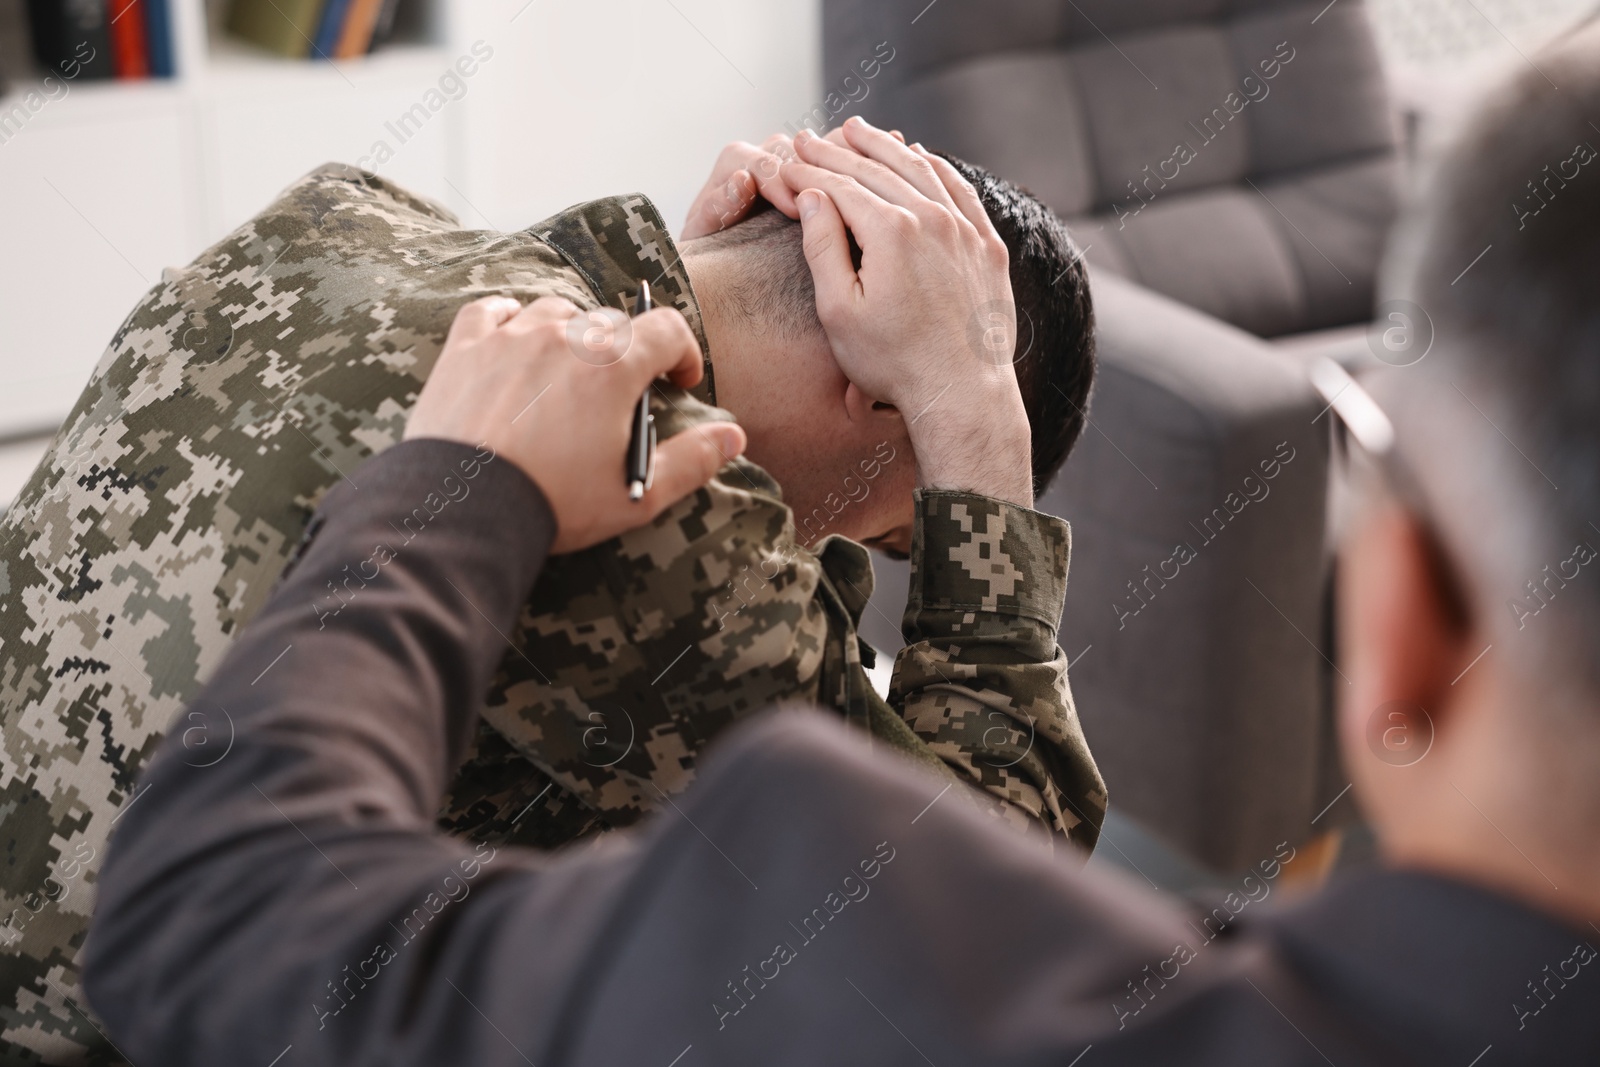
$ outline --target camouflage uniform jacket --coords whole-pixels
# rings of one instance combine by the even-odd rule
[[[563,296],[582,308],[625,306],[641,277],[684,315],[705,348],[698,309],[666,226],[642,195],[588,202],[514,234],[463,230],[446,210],[369,174],[334,164],[312,173],[186,269],[169,270],[120,327],[52,446],[0,526],[0,762],[5,862],[0,874],[0,946],[9,979],[0,987],[0,1061],[66,1063],[117,1062],[82,1002],[75,959],[84,937],[99,857],[120,808],[137,801],[136,777],[160,737],[177,729],[196,766],[225,759],[233,732],[225,708],[186,707],[301,544],[319,500],[334,483],[359,479],[359,462],[397,441],[459,305],[480,295]],[[485,725],[440,820],[450,829],[485,839],[550,845],[633,820],[691,780],[696,753],[720,728],[777,700],[830,704],[891,746],[984,790],[1001,816],[1092,843],[1104,808],[1103,788],[1080,734],[1055,636],[1065,585],[1070,536],[1062,521],[978,496],[931,492],[918,497],[914,583],[889,706],[869,686],[854,629],[872,586],[866,550],[837,536],[803,549],[777,486],[761,468],[741,459],[648,526],[548,567],[523,615],[485,707]],[[664,435],[718,416],[709,368],[697,394],[659,387],[652,401]],[[394,520],[394,553],[472,486],[466,473]],[[380,558],[351,561],[346,581],[306,609],[324,616],[359,594]]]

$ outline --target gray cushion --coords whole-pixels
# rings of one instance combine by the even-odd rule
[[[881,40],[896,49],[858,108],[866,117],[986,167],[1031,189],[1071,223],[1092,262],[1266,337],[1348,323],[1369,312],[1377,259],[1396,205],[1395,134],[1377,52],[1359,0],[1327,7],[1324,0],[1174,0],[1082,3],[1024,0],[983,3],[955,0],[824,0],[825,72],[847,72]]]
[[[1261,211],[1259,194],[1224,185],[1151,206],[1121,230],[1113,223],[1097,234],[1091,224],[1074,223],[1080,241],[1090,244],[1089,262],[1144,280],[1159,278],[1155,290],[1260,335],[1278,334],[1304,320],[1308,297],[1298,262],[1278,225]],[[1094,257],[1103,244],[1115,249],[1120,263],[1106,263]]]
[[[1244,334],[1136,286],[1104,276],[1094,279],[1102,373],[1090,413],[1095,422],[1040,508],[1071,517],[1075,550],[1060,644],[1077,661],[1071,680],[1085,730],[1116,804],[1216,868],[1249,866],[1283,840],[1301,841],[1329,795],[1323,776],[1328,747],[1320,619],[1327,573],[1323,538],[1328,456],[1328,420],[1312,421],[1323,406],[1297,365]],[[1178,543],[1193,547],[1195,556],[1163,584],[1161,574]],[[1295,456],[1267,480],[1260,465],[1280,454],[1284,441]]]
[[[899,104],[884,109],[885,120],[904,112],[913,117],[904,125],[909,136],[987,167],[1026,187],[1064,216],[1091,210],[1096,186],[1094,155],[1085,118],[1079,107],[1069,58],[1060,52],[1011,53],[976,59],[906,87]],[[995,122],[995,100],[1004,100],[1004,122]]]

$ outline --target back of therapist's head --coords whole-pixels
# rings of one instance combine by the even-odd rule
[[[1432,348],[1413,365],[1382,372],[1377,389],[1396,419],[1399,460],[1412,470],[1427,516],[1473,618],[1520,695],[1527,727],[1600,754],[1600,330],[1600,22],[1593,22],[1524,65],[1438,161],[1398,236],[1384,295],[1415,302],[1424,334],[1432,321]]]

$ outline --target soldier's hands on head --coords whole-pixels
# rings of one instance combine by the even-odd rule
[[[792,137],[782,133],[772,135],[759,147],[743,141],[730,142],[722,149],[710,175],[691,206],[679,240],[686,241],[720,231],[748,217],[758,198],[765,200],[791,219],[799,218],[794,192],[783,176],[781,165],[796,158]],[[845,139],[842,128],[836,126],[826,134],[826,139],[842,147],[854,150]],[[893,135],[904,141],[898,130]]]
[[[1017,332],[1007,250],[972,186],[945,160],[854,117],[842,126],[848,149],[803,131],[793,141],[797,158],[783,165],[783,176],[794,190],[804,232],[804,248],[814,278],[818,313],[839,366],[851,383],[873,400],[894,405],[906,419],[922,486],[973,491],[1032,506],[1031,435],[1013,363]],[[849,239],[852,234],[862,251],[859,269],[854,265]]]
[[[633,413],[642,392],[661,374],[683,387],[695,385],[704,374],[700,350],[690,328],[676,308],[659,308],[636,318],[607,359],[596,359],[592,348],[580,360],[569,341],[568,323],[579,310],[568,300],[546,297],[524,307],[509,297],[486,297],[464,306],[455,318],[443,350],[408,422],[405,438],[432,437],[491,447],[498,456],[517,465],[541,488],[554,513],[558,528],[553,553],[582,549],[649,521],[674,502],[705,484],[722,466],[745,449],[744,430],[732,423],[707,424],[664,440],[656,451],[654,484],[641,501],[629,501],[623,468]]]

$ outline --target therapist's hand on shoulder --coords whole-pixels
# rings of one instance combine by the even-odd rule
[[[707,424],[668,438],[656,450],[654,484],[639,502],[629,500],[623,472],[632,416],[642,392],[660,375],[686,388],[703,377],[701,352],[688,324],[676,309],[660,308],[628,321],[628,329],[615,331],[613,348],[601,351],[569,340],[577,307],[566,299],[543,297],[524,307],[509,297],[486,297],[466,305],[457,314],[441,354],[408,422],[405,438],[440,438],[489,448],[524,471],[543,491],[558,523],[552,553],[575,552],[651,520],[677,500],[705,484],[746,446],[744,430],[732,423]]]

